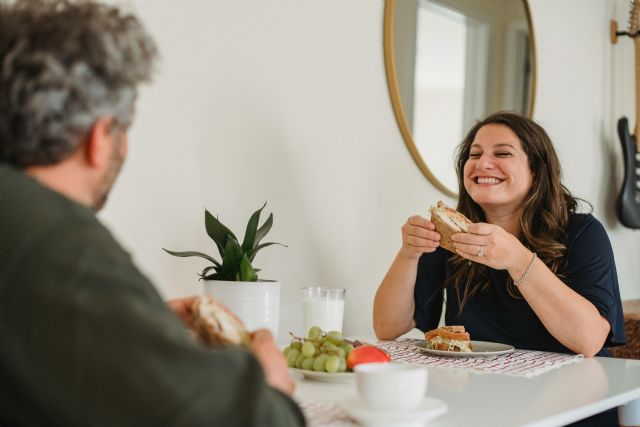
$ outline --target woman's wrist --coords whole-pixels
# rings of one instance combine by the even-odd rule
[[[507,270],[514,282],[518,284],[522,283],[531,270],[532,265],[532,260],[536,257],[535,253],[523,247],[523,251],[520,251],[513,264]]]
[[[419,252],[409,247],[407,247],[403,245],[400,250],[398,254],[398,258],[402,259],[403,261],[410,262],[417,262],[422,254],[422,253]]]

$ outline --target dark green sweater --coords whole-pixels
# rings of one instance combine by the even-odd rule
[[[267,385],[259,364],[248,352],[238,349],[208,349],[193,342],[179,319],[170,311],[153,286],[132,263],[131,259],[90,210],[46,188],[22,173],[6,165],[0,165],[0,425],[205,426],[295,426],[304,424],[302,414],[292,400]]]

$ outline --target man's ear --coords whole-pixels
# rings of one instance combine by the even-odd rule
[[[113,118],[109,117],[100,117],[95,121],[88,134],[85,141],[85,159],[90,166],[96,168],[101,169],[109,162],[111,155],[112,148],[111,134],[111,130],[113,122]]]

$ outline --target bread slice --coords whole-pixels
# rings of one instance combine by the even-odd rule
[[[437,350],[463,352],[472,352],[472,346],[470,342],[470,336],[468,332],[466,332],[464,326],[444,326],[424,333],[426,338],[428,347]]]
[[[211,345],[248,345],[251,341],[250,336],[242,321],[226,307],[211,296],[205,295],[196,299],[192,308],[195,329],[200,339],[204,342]]]
[[[461,213],[445,205],[442,201],[438,201],[437,205],[430,208],[431,220],[434,223],[436,230],[441,236],[440,244],[443,248],[455,253],[455,248],[451,239],[451,235],[462,232],[467,232],[468,226],[472,222]]]

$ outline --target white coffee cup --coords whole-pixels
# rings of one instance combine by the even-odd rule
[[[390,363],[377,363],[361,364],[354,367],[358,392],[365,406],[370,410],[383,411],[408,411],[416,409],[425,397],[428,381],[428,371],[426,367],[401,363],[392,362]]]

